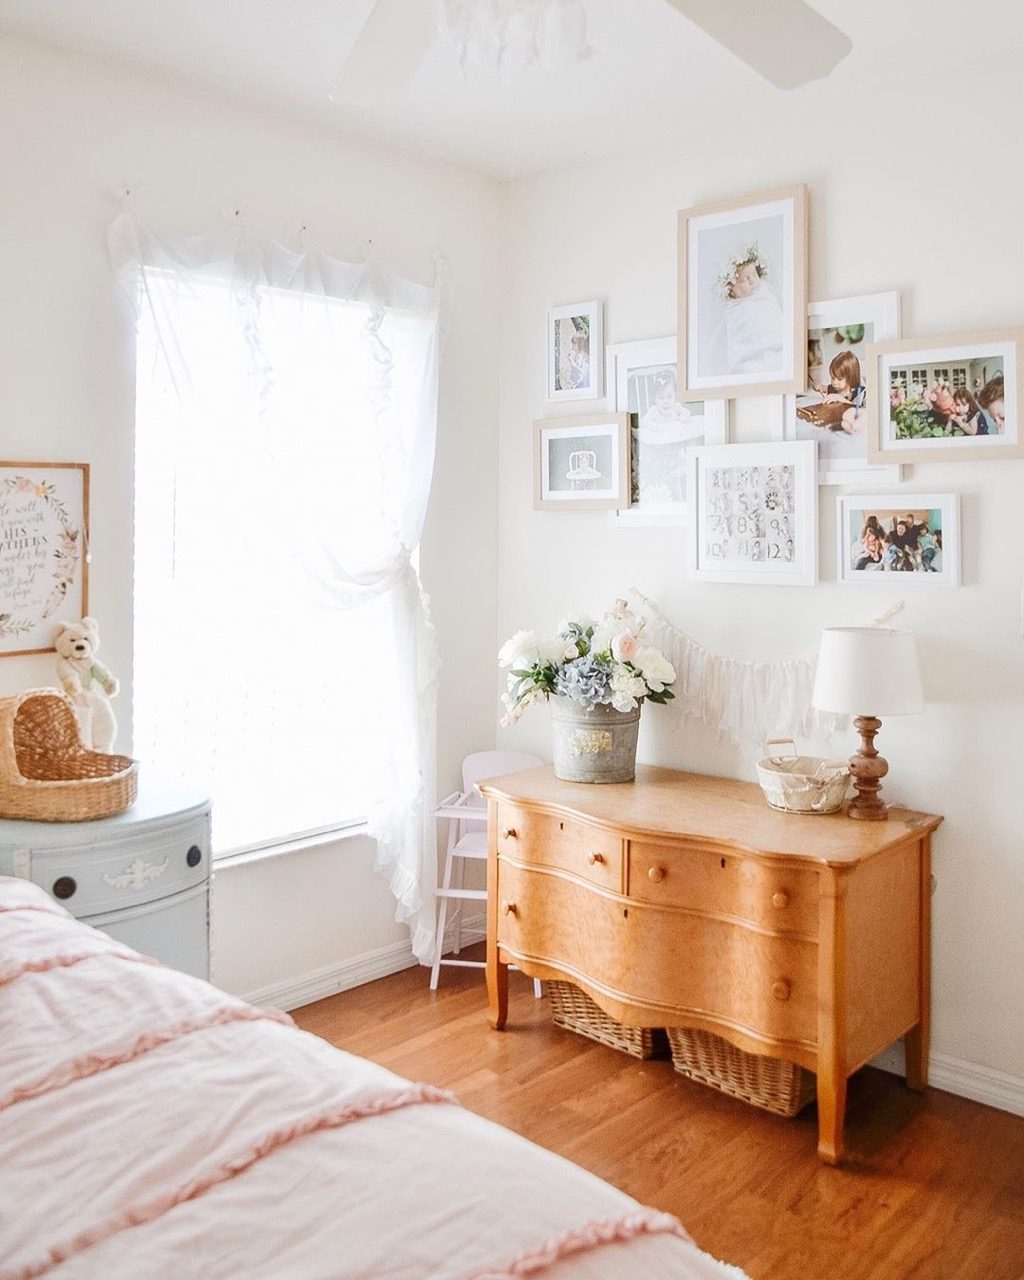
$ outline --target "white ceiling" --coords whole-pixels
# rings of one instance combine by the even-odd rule
[[[1024,45],[1024,5],[1008,0],[815,0],[814,7],[852,38],[854,49],[827,80],[787,93],[773,88],[662,0],[588,0],[595,57],[560,72],[532,69],[511,80],[477,69],[463,76],[453,46],[438,38],[410,87],[399,95],[339,104],[328,99],[374,0],[0,0],[0,29],[194,83],[235,98],[352,132],[378,137],[424,155],[510,177],[682,137],[695,120],[704,125],[720,116],[761,112],[799,96],[811,110],[834,94],[878,85],[893,77],[943,71]],[[936,74],[934,93],[984,94],[983,78]],[[721,0],[725,3],[771,4],[771,0]],[[437,0],[403,0],[411,9]]]

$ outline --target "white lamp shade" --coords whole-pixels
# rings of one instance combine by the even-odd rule
[[[815,709],[836,714],[882,717],[922,712],[925,706],[914,634],[908,632],[878,627],[824,628],[822,635],[812,701]]]

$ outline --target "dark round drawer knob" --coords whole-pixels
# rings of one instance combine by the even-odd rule
[[[186,862],[189,867],[196,867],[202,861],[202,852],[198,845],[192,845],[188,850],[186,856]]]
[[[77,889],[77,884],[74,878],[69,876],[61,876],[54,883],[52,889],[53,894],[57,899],[64,900],[71,898],[75,893]]]

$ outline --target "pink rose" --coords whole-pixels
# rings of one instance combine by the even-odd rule
[[[636,654],[638,646],[636,637],[630,631],[623,631],[614,637],[611,644],[612,657],[618,662],[623,663],[631,661]]]

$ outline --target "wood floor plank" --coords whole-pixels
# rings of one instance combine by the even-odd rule
[[[676,1214],[706,1250],[747,1270],[754,1280],[1024,1280],[1024,1120],[932,1089],[918,1096],[894,1076],[867,1067],[851,1080],[847,1128],[848,1160],[836,1170],[817,1160],[815,1107],[787,1122],[680,1078],[665,1061],[641,1062],[552,1026],[547,1001],[536,1001],[524,977],[512,974],[508,1031],[495,1033],[486,1025],[486,993],[477,971],[445,970],[439,992],[428,991],[426,970],[414,968],[295,1011],[297,1024],[345,1049],[415,1079],[454,1089],[463,1105],[574,1161],[644,1202]]]

